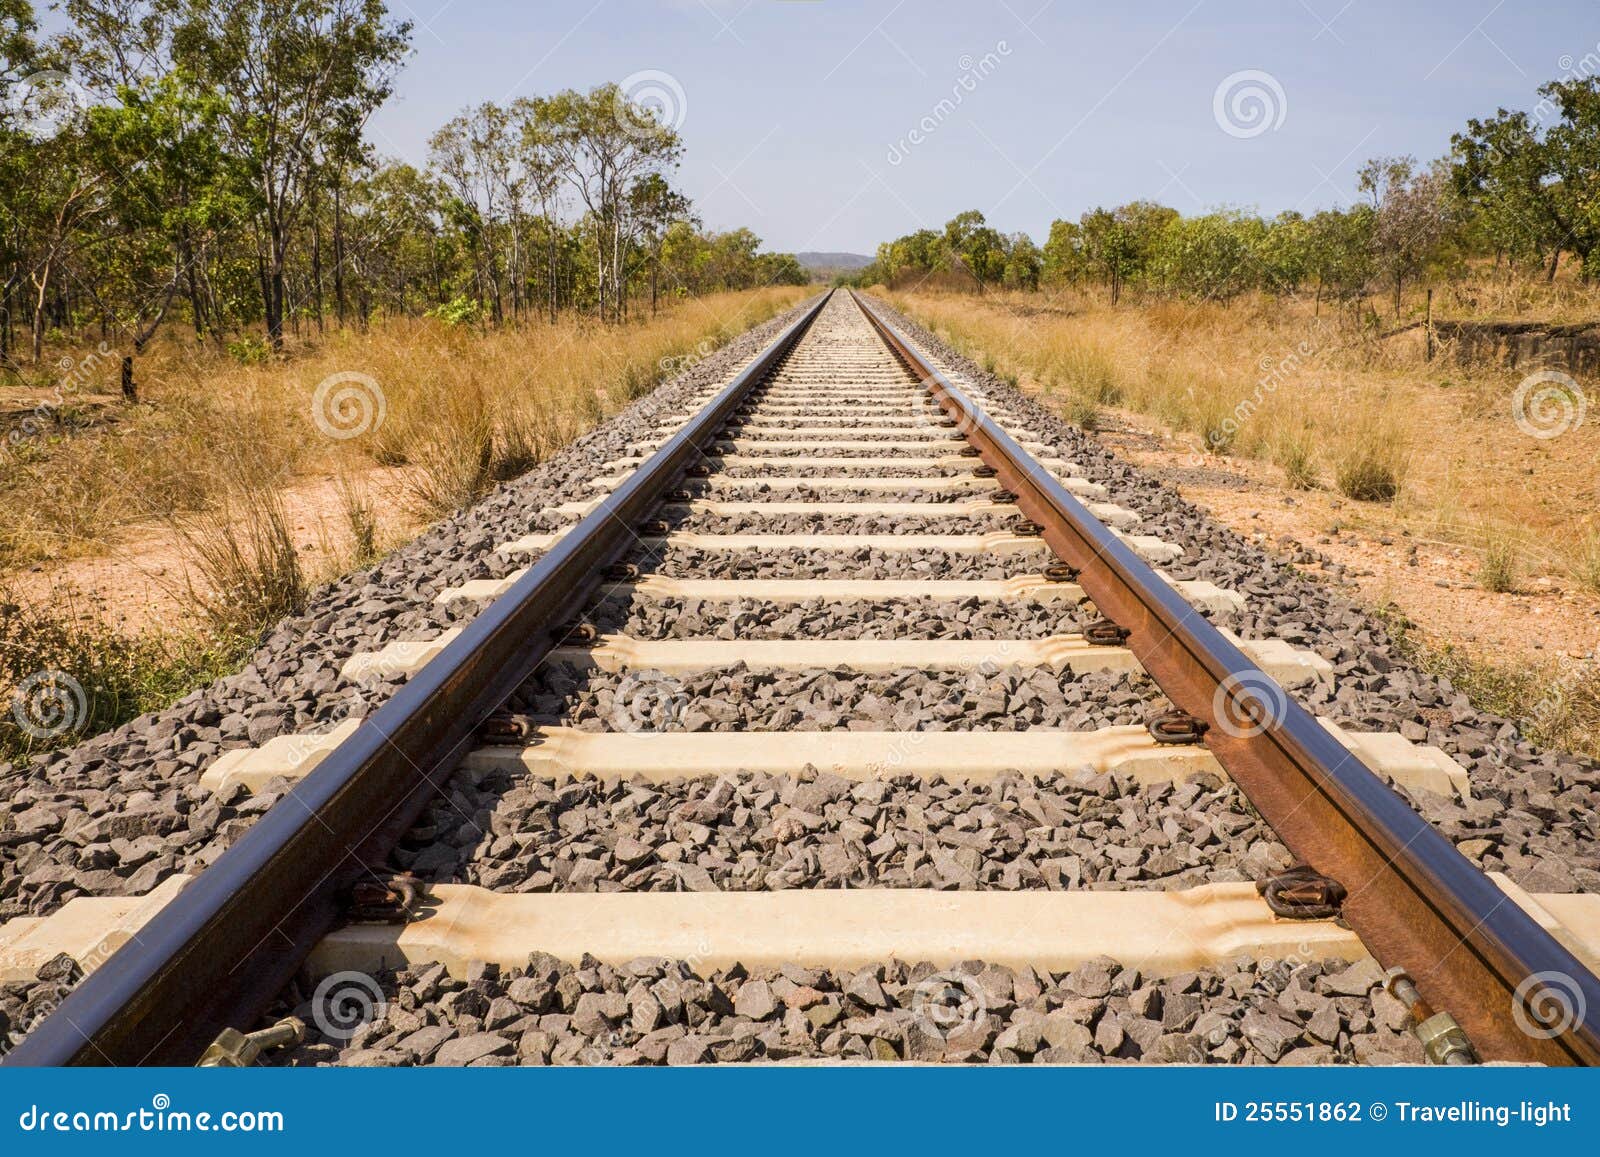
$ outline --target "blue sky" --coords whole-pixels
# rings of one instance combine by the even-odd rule
[[[1223,204],[1274,211],[1348,202],[1359,163],[1378,154],[1439,155],[1466,119],[1502,106],[1532,108],[1536,86],[1600,56],[1600,5],[1593,3],[1417,3],[1341,0],[1095,2],[982,0],[552,0],[529,5],[487,0],[390,0],[396,14],[413,20],[415,55],[371,129],[382,152],[421,162],[429,132],[464,105],[639,76],[679,114],[687,152],[677,179],[712,228],[749,225],[775,248],[870,251],[877,242],[976,206],[998,227],[1043,237],[1052,219],[1139,197],[1155,198],[1188,213]],[[914,144],[908,134],[920,124],[933,126]]]

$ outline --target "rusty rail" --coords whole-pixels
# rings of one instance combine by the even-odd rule
[[[1019,510],[1043,529],[1043,539],[1060,558],[1081,572],[1078,580],[1100,611],[1129,632],[1126,644],[1174,705],[1209,725],[1203,740],[1271,827],[1298,857],[1347,886],[1343,915],[1381,965],[1405,968],[1432,1006],[1455,1015],[1484,1059],[1557,1064],[1600,1064],[1600,980],[1287,695],[1098,520],[963,392],[922,358],[875,306],[856,294],[856,299],[883,338],[913,370],[997,475],[997,485],[1015,493]],[[1558,994],[1566,1023],[1545,1027],[1550,993]]]
[[[3,1061],[4,1065],[191,1064],[223,1028],[253,1023],[288,983],[316,943],[340,918],[342,899],[358,884],[382,878],[383,860],[450,776],[481,722],[506,701],[559,641],[551,632],[580,610],[602,579],[603,569],[633,544],[635,523],[655,507],[750,392],[795,344],[829,297],[823,294],[596,509],[584,518],[430,662],[120,950],[91,974]]]

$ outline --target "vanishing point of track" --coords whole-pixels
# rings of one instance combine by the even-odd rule
[[[6,1064],[192,1063],[224,1028],[255,1025],[323,938],[351,921],[353,908],[397,905],[404,921],[416,897],[395,894],[390,858],[456,767],[475,752],[547,741],[508,705],[541,665],[562,659],[614,671],[745,663],[752,667],[971,664],[994,652],[1093,670],[1143,670],[1159,687],[1172,709],[1149,721],[1151,742],[1164,750],[1208,752],[1304,866],[1269,883],[1274,913],[1345,921],[1380,964],[1403,974],[1395,991],[1414,1005],[1435,1059],[1464,1060],[1466,1039],[1481,1059],[1564,1064],[1600,1062],[1600,1026],[1581,1017],[1549,1034],[1526,1032],[1531,978],[1559,974],[1575,986],[1581,1007],[1600,1011],[1600,980],[1280,687],[1265,651],[1218,631],[1188,592],[1153,569],[1161,545],[1113,526],[1124,516],[1028,437],[1004,409],[958,387],[871,303],[837,291],[820,298],[743,369],[659,441],[619,464],[601,499],[571,509],[572,525],[522,544],[538,556],[455,635],[434,642],[402,687],[349,733],[230,849],[183,888],[6,1058]],[[896,579],[660,579],[626,559],[669,547],[750,554],[800,545],[846,551],[873,546],[872,537],[901,539],[887,549],[993,553],[1047,546],[1055,560],[1030,580],[1034,597],[1053,587],[1094,610],[1077,630],[1038,640],[676,639],[663,646],[596,634],[583,620],[596,601],[618,595],[736,600],[1002,598],[1016,585],[908,571]],[[938,519],[943,513],[1009,519],[1007,530],[952,542],[949,536],[716,536],[677,533],[664,516],[682,510],[713,515],[805,513]],[[984,762],[985,736],[938,733],[946,766]],[[872,737],[837,742],[837,760],[864,759],[857,776],[873,774]],[[643,745],[624,758],[650,760],[670,745]],[[710,490],[754,489],[737,501],[705,497]]]

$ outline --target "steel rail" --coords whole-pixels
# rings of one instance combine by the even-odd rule
[[[599,506],[556,543],[510,590],[483,610],[451,644],[414,676],[126,944],[86,978],[2,1063],[11,1066],[191,1064],[224,1027],[251,1026],[290,981],[313,946],[340,921],[341,897],[375,870],[449,778],[481,722],[506,701],[559,641],[551,631],[578,613],[602,579],[602,569],[634,543],[635,524],[655,507],[750,392],[793,347],[829,298],[825,292]]]
[[[1600,1064],[1600,980],[1232,644],[993,421],[980,406],[931,365],[876,307],[854,295],[881,336],[918,376],[996,474],[996,485],[1015,493],[1020,511],[1043,529],[1043,539],[1060,558],[1081,571],[1078,581],[1102,613],[1130,632],[1126,644],[1174,705],[1210,725],[1203,740],[1270,826],[1297,856],[1348,887],[1342,914],[1382,966],[1406,968],[1432,1007],[1452,1013],[1484,1059],[1560,1064]],[[1561,1017],[1547,1026],[1553,997]]]

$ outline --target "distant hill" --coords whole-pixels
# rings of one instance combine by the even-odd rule
[[[860,269],[872,263],[874,259],[870,256],[845,252],[801,252],[794,254],[800,265],[808,270],[851,271]]]

